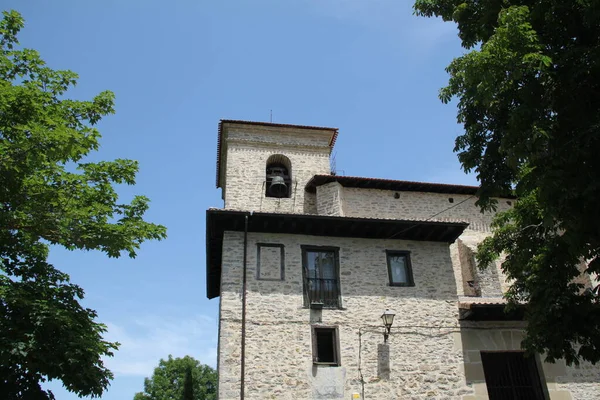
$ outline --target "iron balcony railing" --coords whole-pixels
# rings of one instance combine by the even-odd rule
[[[337,279],[306,278],[305,283],[305,289],[308,306],[312,304],[321,304],[325,307],[335,308],[339,306],[339,288]]]

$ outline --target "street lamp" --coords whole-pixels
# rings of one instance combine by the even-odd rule
[[[387,343],[387,339],[388,339],[395,314],[394,312],[389,310],[390,309],[386,309],[384,313],[383,313],[381,317],[385,328],[384,335],[384,343]]]

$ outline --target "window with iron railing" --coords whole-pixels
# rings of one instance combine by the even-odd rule
[[[337,308],[341,307],[340,294],[338,248],[328,247],[302,246],[303,260],[304,296],[304,302],[307,307],[318,305],[327,308]]]

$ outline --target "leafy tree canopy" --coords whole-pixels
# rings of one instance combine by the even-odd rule
[[[512,305],[522,301],[528,303],[528,327],[523,345],[530,351],[545,353],[549,362],[564,357],[568,363],[578,363],[580,359],[596,362],[600,361],[600,311],[598,287],[585,287],[577,278],[582,268],[592,275],[600,272],[600,116],[600,3],[596,0],[416,0],[415,12],[424,16],[437,16],[456,23],[463,46],[471,51],[452,61],[447,70],[450,76],[449,84],[439,92],[443,102],[458,98],[458,121],[464,125],[465,132],[456,139],[455,150],[464,169],[476,172],[481,185],[479,204],[484,211],[495,207],[493,197],[513,190],[519,199],[514,208],[496,217],[494,234],[479,246],[477,256],[482,268],[502,254],[507,256],[502,268],[513,283],[506,296]]]
[[[185,373],[183,392],[183,400],[194,400],[194,385],[192,368],[191,366],[187,366]]]
[[[137,393],[134,397],[134,400],[216,400],[217,376],[217,372],[209,366],[201,364],[200,362],[189,356],[181,358],[173,358],[170,354],[167,360],[161,359],[151,378],[146,378],[144,382],[144,392]]]
[[[24,25],[21,15],[14,11],[4,12],[0,25],[0,392],[3,398],[18,399],[53,399],[52,393],[41,388],[40,382],[57,379],[69,390],[81,396],[99,397],[113,376],[100,359],[111,355],[117,344],[102,340],[106,327],[96,321],[96,312],[78,304],[84,293],[82,289],[69,281],[69,277],[47,262],[49,245],[61,245],[68,249],[101,250],[111,257],[119,257],[123,251],[133,258],[144,240],[166,238],[166,228],[142,220],[150,200],[142,196],[135,197],[130,204],[119,204],[114,184],[134,184],[138,167],[135,161],[121,159],[107,162],[87,163],[82,161],[90,152],[98,149],[100,134],[94,127],[103,116],[113,113],[114,95],[110,92],[102,92],[90,101],[69,100],[66,96],[67,90],[76,83],[77,75],[70,71],[60,71],[49,68],[35,50],[18,47],[17,35]]]

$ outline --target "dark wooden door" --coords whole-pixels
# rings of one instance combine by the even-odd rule
[[[525,357],[524,352],[482,352],[481,355],[489,398],[491,400],[545,400],[540,378],[534,357]]]

